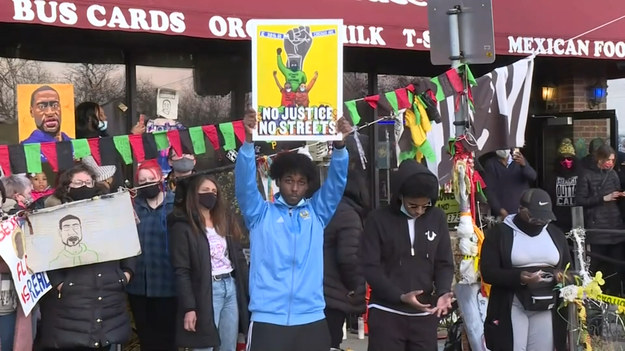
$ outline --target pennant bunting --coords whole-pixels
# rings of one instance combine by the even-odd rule
[[[408,97],[407,90],[404,88],[399,88],[401,89],[397,89],[393,92],[395,92],[398,109],[403,109],[410,108],[412,104]]]
[[[464,85],[461,78],[456,69],[451,69],[447,71],[446,70],[445,74],[455,93],[458,94],[462,93],[464,90]]]
[[[99,146],[99,139],[101,138],[90,138],[92,139],[87,139],[91,153],[91,154],[98,165],[101,165],[101,156]]]
[[[142,139],[145,156],[145,159],[154,159],[158,158],[159,154],[154,134],[152,133],[143,133],[142,135]]]
[[[193,127],[189,128],[189,135],[193,146],[194,154],[204,154],[206,151],[205,137],[203,132],[202,127],[198,126],[199,127]]]
[[[408,84],[410,85],[406,86],[406,90],[407,90],[412,93],[414,94],[415,92],[415,88],[414,84],[410,83],[412,84]]]
[[[215,150],[219,150],[220,146],[218,134],[215,126],[213,125],[204,125],[206,126],[202,126],[202,129],[205,134],[209,140]]]
[[[380,99],[380,95],[374,95],[372,96],[367,96],[363,99],[374,109],[375,109],[378,107],[378,103]]]
[[[10,161],[10,157],[9,150],[7,145],[0,145],[0,166],[4,175],[9,177],[12,173]]]
[[[349,100],[351,101],[347,101],[344,103],[348,111],[354,126],[358,125],[360,123],[361,119],[360,115],[357,109],[356,102],[355,100]]]
[[[161,131],[153,133],[155,139],[155,143],[158,151],[166,150],[170,146],[167,133],[166,131]]]
[[[182,147],[182,145],[180,139],[180,135],[178,130],[169,130],[171,131],[167,131],[167,137],[169,141],[169,145],[172,147],[176,154],[176,155],[180,156],[184,154]]]
[[[225,151],[236,149],[236,142],[235,138],[234,129],[232,123],[221,123],[223,124],[219,124],[219,129],[224,139],[224,145],[223,147]]]
[[[58,172],[58,158],[57,154],[56,143],[54,142],[43,142],[45,143],[41,143],[41,152],[47,160],[51,167],[54,172]]]
[[[69,141],[56,142],[56,150],[57,154],[58,164],[59,171],[63,171],[69,169],[74,165],[73,150],[73,142]]]
[[[41,143],[29,143],[24,145],[24,150],[26,162],[27,169],[28,173],[42,173],[41,154]]]
[[[139,134],[131,134],[133,135],[128,135],[129,144],[130,144],[134,158],[134,160],[138,163],[142,163],[145,159],[145,153],[143,145],[143,139],[141,135]]]
[[[179,129],[179,133],[182,149],[184,154],[194,154],[194,150],[193,146],[188,129],[181,129],[180,131]]]
[[[25,173],[27,172],[27,167],[24,149],[22,144],[15,145],[8,145],[9,151],[9,157],[11,165],[11,169],[12,173],[16,174]]]
[[[240,142],[241,144],[245,142],[246,136],[245,126],[244,125],[242,120],[240,120],[232,122],[234,130],[234,132],[237,138]]]
[[[398,105],[397,95],[396,95],[395,91],[393,91],[385,93],[386,100],[387,100],[391,107],[393,112],[397,112],[399,110]]]
[[[113,139],[115,146],[116,150],[118,151],[122,158],[125,164],[133,164],[132,152],[130,143],[128,135],[122,135],[120,136],[114,136]]]
[[[90,149],[89,142],[85,139],[74,139],[72,140],[71,141],[72,145],[75,159],[82,159],[83,157],[91,155],[91,151]]]
[[[100,138],[99,147],[100,149],[101,165],[105,166],[106,165],[110,165],[117,166],[119,157],[118,156],[119,154],[116,148],[113,137],[104,137]]]

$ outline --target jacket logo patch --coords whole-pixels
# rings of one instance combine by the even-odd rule
[[[284,223],[284,221],[283,217],[279,217],[276,222],[277,223]]]
[[[436,238],[437,234],[433,231],[427,231],[425,234],[426,238],[430,241],[432,241]]]
[[[308,211],[306,210],[304,210],[300,212],[300,216],[304,219],[308,219],[310,216]]]

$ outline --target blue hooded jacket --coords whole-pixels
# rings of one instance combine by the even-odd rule
[[[342,197],[346,183],[349,157],[345,148],[334,150],[326,180],[318,191],[309,199],[304,199],[295,206],[289,206],[277,195],[274,203],[265,201],[258,190],[256,179],[256,165],[254,144],[245,142],[238,152],[235,169],[235,188],[236,196],[250,234],[251,251],[250,258],[250,303],[249,308],[252,313],[252,321],[268,323],[285,326],[300,325],[310,323],[324,319],[325,302],[323,288],[323,253],[324,229],[331,219]]]

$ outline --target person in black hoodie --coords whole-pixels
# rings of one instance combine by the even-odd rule
[[[546,189],[553,200],[553,210],[557,219],[555,223],[562,231],[567,232],[571,230],[572,226],[572,207],[576,206],[575,200],[577,184],[582,167],[579,160],[575,156],[575,150],[570,139],[564,138],[558,149],[558,156],[555,162],[553,175],[549,177],[546,183]]]
[[[412,160],[402,162],[393,180],[393,197],[390,205],[372,212],[367,218],[362,248],[363,266],[366,279],[371,288],[369,308],[369,351],[396,350],[435,350],[437,346],[437,327],[440,316],[448,313],[453,296],[451,285],[454,272],[452,251],[445,212],[434,206],[439,194],[438,179],[423,165]]]
[[[554,288],[561,273],[570,262],[570,255],[566,239],[561,230],[550,222],[555,219],[552,209],[552,202],[545,190],[533,188],[522,193],[518,214],[509,216],[486,233],[481,252],[481,274],[484,282],[491,285],[486,319],[484,325],[484,334],[487,346],[491,351],[546,350],[566,351],[566,323],[559,308],[560,301]]]
[[[351,136],[346,139],[346,144],[350,157],[349,168],[346,187],[343,196],[335,213],[324,232],[324,293],[326,304],[325,313],[330,335],[332,350],[339,350],[343,335],[342,326],[349,314],[362,314],[366,311],[365,294],[366,283],[363,275],[359,251],[363,230],[363,222],[369,206],[369,196],[366,181],[366,176],[361,167],[357,152],[350,147],[350,141],[354,138]]]
[[[624,225],[618,202],[625,194],[621,192],[620,182],[617,174],[614,170],[615,159],[616,153],[609,145],[600,145],[594,153],[594,163],[588,165],[577,185],[576,196],[576,204],[584,208],[584,221],[586,229],[592,229],[586,236],[586,243],[590,244],[592,253],[601,255],[608,259],[622,260],[625,250],[625,238]],[[620,294],[621,278],[618,267],[602,258],[594,256],[591,260],[591,268],[593,272],[601,271],[606,280],[605,289],[610,294]]]

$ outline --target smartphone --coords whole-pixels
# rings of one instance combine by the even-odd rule
[[[146,124],[145,123],[145,116],[144,114],[140,114],[139,119],[139,123],[142,125]]]

